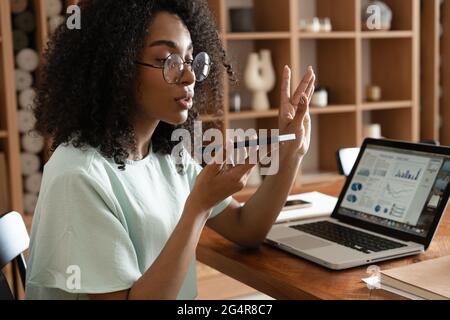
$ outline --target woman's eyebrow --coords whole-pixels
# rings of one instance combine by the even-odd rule
[[[159,40],[152,42],[149,46],[149,47],[162,46],[166,46],[173,49],[179,49],[179,48],[175,42],[170,40]],[[192,43],[188,46],[187,50],[189,50],[193,49],[193,45]]]

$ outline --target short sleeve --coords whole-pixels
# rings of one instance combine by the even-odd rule
[[[189,178],[189,182],[191,189],[193,188],[195,181],[197,177],[203,169],[200,164],[198,164],[187,152],[184,154],[187,154],[186,158],[186,162],[185,162],[187,166],[186,170]],[[209,217],[209,219],[211,219],[215,217],[221,213],[232,203],[233,199],[231,196],[224,200],[214,207]]]
[[[38,218],[34,227],[32,234],[28,267],[27,284],[37,287],[57,288],[70,293],[106,293],[129,289],[141,276],[136,253],[127,230],[126,225],[117,212],[113,197],[107,193],[106,189],[82,170],[63,174],[49,182],[48,186],[43,183],[40,200],[37,207]]]

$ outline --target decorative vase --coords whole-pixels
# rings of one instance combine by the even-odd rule
[[[261,50],[260,54],[256,53],[251,53],[248,58],[248,62],[245,71],[245,83],[248,89],[253,92],[252,105],[252,109],[259,111],[265,111],[270,109],[270,104],[268,96],[268,92],[274,88],[276,79],[275,76],[275,71],[272,62],[270,50]]]

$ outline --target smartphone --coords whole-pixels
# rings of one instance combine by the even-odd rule
[[[270,137],[260,138],[253,140],[245,139],[247,140],[243,141],[234,142],[234,149],[250,147],[252,146],[269,145],[273,143],[279,143],[288,141],[292,141],[296,139],[296,135],[294,134],[285,134],[287,135],[274,136]]]
[[[234,149],[246,148],[254,146],[269,145],[271,144],[284,142],[296,140],[296,135],[294,134],[288,134],[284,135],[274,136],[269,137],[254,139],[253,140],[247,139],[243,141],[240,141],[234,142]],[[219,149],[223,146],[219,145],[211,145],[207,146],[203,146],[202,149],[203,153],[206,150],[211,151],[209,150],[214,150],[217,148]]]
[[[310,202],[302,200],[287,200],[282,210],[284,211],[288,210],[292,210],[305,208],[312,207],[313,204]]]

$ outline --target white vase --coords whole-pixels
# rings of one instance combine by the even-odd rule
[[[248,89],[253,92],[252,107],[254,110],[261,111],[270,110],[270,103],[268,97],[268,92],[274,88],[276,79],[275,76],[275,71],[272,62],[270,50],[261,50],[260,54],[256,53],[252,53],[249,55],[247,65],[245,71],[245,83]]]

